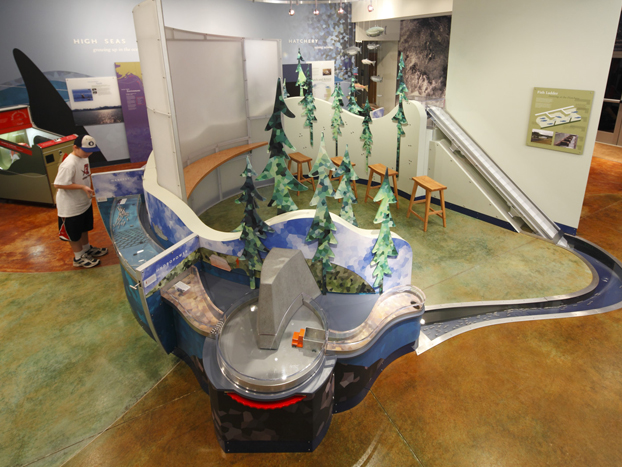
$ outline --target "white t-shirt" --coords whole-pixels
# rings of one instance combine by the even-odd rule
[[[53,185],[65,185],[78,184],[90,187],[90,167],[88,158],[79,158],[71,152],[59,166],[58,173]],[[56,197],[57,208],[59,217],[73,217],[81,214],[87,211],[92,204],[91,200],[85,191],[81,189],[58,189]]]

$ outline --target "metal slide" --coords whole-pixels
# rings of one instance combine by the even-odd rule
[[[490,158],[456,123],[442,108],[428,106],[427,111],[437,126],[451,142],[451,151],[459,151],[508,204],[508,213],[514,218],[520,217],[529,227],[532,232],[572,252],[584,261],[592,271],[593,279],[591,284],[584,289],[568,295],[517,300],[444,304],[427,307],[424,317],[425,324],[420,331],[428,338],[416,350],[420,353],[457,334],[479,327],[511,321],[588,315],[622,308],[622,263],[606,251],[583,239],[563,233],[511,180]],[[521,223],[513,223],[514,228]]]
[[[514,219],[520,218],[523,222],[519,224],[526,224],[529,229],[521,229],[537,235],[560,246],[567,247],[567,243],[560,228],[526,196],[523,192],[501,169],[463,130],[443,108],[429,106],[426,110],[436,125],[451,142],[451,150],[460,152],[506,202],[508,206],[507,214]],[[516,223],[511,224],[519,231]]]

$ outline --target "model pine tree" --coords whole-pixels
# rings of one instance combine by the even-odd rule
[[[409,91],[404,81],[403,70],[405,64],[403,58],[403,52],[400,56],[400,60],[398,66],[398,73],[397,77],[398,83],[396,94],[398,101],[398,111],[391,120],[397,124],[397,141],[396,162],[396,166],[395,170],[399,172],[400,162],[401,139],[405,134],[403,129],[403,125],[409,125],[403,111],[403,102],[408,103],[407,95]]]
[[[244,244],[244,249],[239,259],[247,261],[248,272],[251,290],[256,288],[256,281],[259,277],[263,261],[259,253],[267,253],[268,250],[260,239],[266,239],[266,232],[274,232],[274,230],[261,219],[256,210],[258,206],[257,200],[264,201],[264,197],[257,192],[254,185],[252,177],[257,175],[253,169],[248,155],[246,159],[247,162],[246,167],[241,176],[247,178],[241,188],[242,192],[239,198],[235,202],[239,204],[244,203],[244,216],[240,225],[235,231],[242,231],[240,239]]]
[[[301,64],[304,60],[301,54],[300,49],[298,49],[297,60],[297,66],[296,70],[297,76],[297,80],[296,85],[299,86],[299,91],[300,89],[299,95],[303,95],[305,85],[306,81],[306,76],[302,68]]]
[[[349,87],[348,103],[347,110],[352,113],[356,115],[360,115],[363,110],[356,101],[356,90],[355,85],[356,81],[356,77],[353,75],[351,78],[350,89]]]
[[[363,114],[364,118],[362,123],[363,129],[360,139],[363,143],[363,148],[365,152],[366,157],[366,161],[365,165],[368,171],[369,159],[371,155],[371,150],[373,142],[373,138],[372,133],[369,126],[372,122],[371,113],[371,107],[367,97],[366,103],[363,109]]]
[[[326,277],[327,273],[333,270],[331,259],[335,257],[330,246],[338,243],[333,233],[336,229],[329,212],[327,204],[327,197],[333,196],[334,192],[328,173],[329,169],[325,162],[317,162],[326,159],[331,163],[333,169],[335,168],[328,156],[324,147],[323,133],[322,135],[322,141],[319,154],[314,167],[317,171],[318,180],[315,192],[310,204],[312,206],[317,206],[315,215],[306,238],[307,242],[318,241],[318,247],[312,261],[315,262],[321,262],[322,268],[322,274],[321,289],[323,294],[327,293]]]
[[[285,99],[289,97],[289,95],[287,91],[286,84],[286,80],[284,77],[283,82],[283,98]]]
[[[392,274],[388,264],[388,258],[397,256],[397,251],[392,238],[390,228],[395,226],[392,216],[390,212],[389,205],[395,203],[396,199],[389,184],[388,168],[385,173],[383,181],[378,192],[374,198],[374,202],[381,202],[374,220],[375,225],[381,223],[381,226],[378,238],[372,250],[373,258],[371,265],[376,267],[371,275],[376,278],[373,286],[378,288],[381,294],[383,291],[383,284],[384,276]]]
[[[341,165],[337,169],[332,176],[337,177],[342,177],[340,183],[334,196],[335,199],[342,199],[342,205],[340,213],[340,217],[355,226],[358,226],[353,210],[352,205],[358,202],[356,197],[352,188],[352,182],[358,180],[358,177],[353,168],[350,159],[348,145],[346,145],[346,148]]]
[[[321,168],[328,172],[336,170],[335,166],[328,154],[325,147],[325,141],[324,134],[325,133],[321,132],[321,140],[318,155],[309,173],[311,176],[316,177],[321,175]]]
[[[332,137],[335,142],[336,148],[336,154],[338,154],[338,137],[342,135],[341,128],[344,124],[343,120],[341,116],[343,104],[343,93],[341,89],[341,86],[337,84],[335,87],[331,97],[333,97],[333,101],[331,107],[334,111],[331,121]]]
[[[310,144],[312,148],[314,143],[313,130],[313,123],[317,121],[315,114],[316,107],[314,102],[315,100],[313,94],[313,83],[308,71],[307,73],[306,80],[303,93],[304,93],[304,96],[300,103],[303,107],[302,115],[305,119],[304,127],[308,127],[310,131]]]
[[[268,147],[269,159],[267,164],[262,173],[257,178],[258,181],[266,180],[274,178],[274,187],[272,196],[268,206],[276,205],[280,213],[297,210],[298,208],[289,194],[289,190],[298,191],[306,191],[308,188],[296,180],[287,168],[289,157],[285,151],[283,146],[296,150],[287,137],[282,126],[282,114],[293,119],[294,115],[287,107],[282,96],[282,89],[279,77],[277,84],[275,102],[273,112],[264,131],[272,131]]]

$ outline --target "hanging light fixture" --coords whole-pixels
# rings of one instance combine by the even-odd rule
[[[375,9],[374,8],[372,4],[372,0],[370,0],[370,2],[368,6],[368,12],[372,13],[371,12]]]
[[[340,8],[338,10],[338,14],[344,14],[345,12],[344,8],[343,7],[343,2],[340,2]]]
[[[313,12],[314,15],[319,15],[319,12],[317,4],[317,0],[315,0],[315,8]]]
[[[290,7],[289,12],[288,12],[290,16],[293,16],[295,13],[295,11],[292,6],[292,0],[290,0]]]

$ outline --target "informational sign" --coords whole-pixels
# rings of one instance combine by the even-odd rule
[[[152,144],[148,120],[147,110],[141,70],[139,62],[120,62],[115,64],[123,116],[124,121],[129,153],[131,162],[139,162],[147,160],[152,150]]]
[[[577,154],[582,154],[594,95],[594,91],[571,90],[550,88],[534,88],[528,129],[527,142],[529,146]]]
[[[71,108],[73,112],[75,123],[82,126],[118,123],[123,122],[123,117],[118,86],[115,77],[102,77],[100,78],[70,78],[66,79],[67,87]]]
[[[313,91],[314,97],[328,101],[334,89],[335,83],[335,74],[334,61],[313,61],[308,63],[310,63],[312,67]]]

